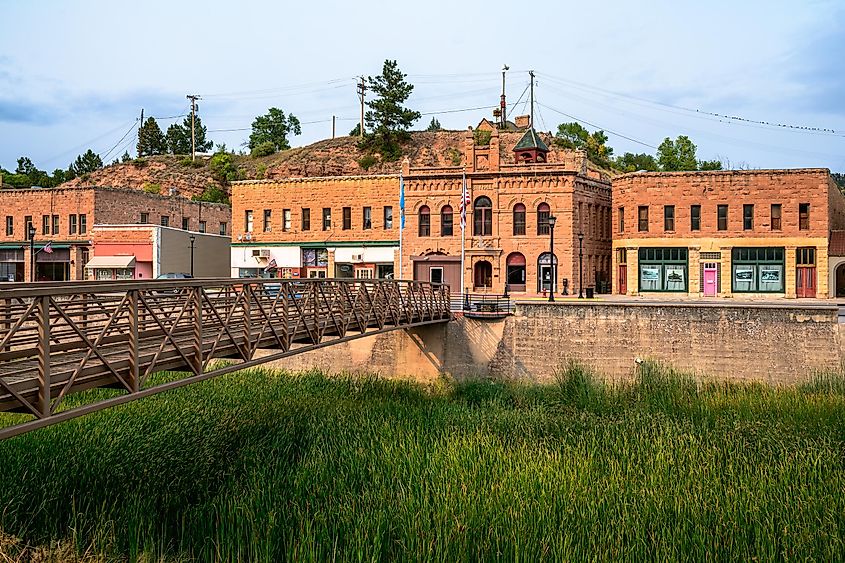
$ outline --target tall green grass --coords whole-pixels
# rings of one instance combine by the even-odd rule
[[[554,385],[536,386],[480,381],[431,387],[364,377],[327,377],[319,373],[283,374],[254,369],[198,384],[0,442],[0,528],[33,546],[68,541],[76,552],[133,559],[252,561],[405,560],[758,559],[845,559],[845,378],[840,374],[820,375],[809,385],[791,388],[730,384],[699,384],[684,375],[651,363],[641,365],[635,381],[608,387],[583,366],[573,363],[562,368]]]

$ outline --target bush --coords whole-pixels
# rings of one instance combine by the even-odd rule
[[[446,151],[446,156],[453,166],[459,166],[462,161],[462,156],[460,151],[453,147],[451,147]]]
[[[184,157],[179,163],[183,166],[196,168],[200,168],[205,166],[205,162],[201,159],[197,159],[195,160],[190,157]]]
[[[359,166],[364,170],[367,170],[378,162],[377,158],[372,155],[368,154],[359,159],[358,162]]]
[[[132,163],[135,167],[140,168],[144,168],[148,163],[146,159],[142,157],[140,157],[132,161]]]
[[[237,167],[233,162],[231,153],[221,153],[214,154],[209,163],[209,167],[214,178],[222,183],[226,183],[240,179],[240,173]]]
[[[153,183],[145,182],[142,187],[144,192],[149,194],[153,194],[160,195],[161,191],[161,185],[157,183]]]
[[[265,165],[258,165],[256,168],[255,179],[264,179],[266,175],[267,166]]]
[[[475,130],[473,134],[474,141],[476,145],[483,146],[488,146],[490,143],[492,132],[487,130]]]
[[[251,157],[262,157],[271,155],[275,153],[275,147],[272,141],[267,141],[261,143],[254,147],[251,151]]]

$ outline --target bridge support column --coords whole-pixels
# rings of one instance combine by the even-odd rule
[[[139,342],[139,299],[138,290],[133,290],[128,292],[129,323],[129,339],[128,343],[129,369],[129,381],[131,392],[135,393],[140,390]]]
[[[38,351],[37,363],[38,367],[38,409],[40,417],[45,418],[51,415],[51,377],[50,354],[50,320],[49,311],[50,299],[49,295],[37,296]]]
[[[202,303],[203,287],[194,287],[192,293],[192,304],[193,352],[192,358],[194,372],[198,375],[203,372],[203,353],[202,330]]]

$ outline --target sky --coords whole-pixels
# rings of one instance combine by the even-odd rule
[[[386,58],[396,61],[415,88],[406,105],[425,114],[414,128],[423,129],[434,116],[445,129],[464,129],[491,115],[501,93],[502,67],[507,64],[506,89],[510,116],[528,113],[529,70],[535,70],[535,122],[538,129],[553,132],[561,122],[579,121],[590,130],[604,129],[615,152],[653,153],[664,138],[687,134],[697,145],[699,159],[720,159],[731,168],[823,167],[845,172],[845,0],[709,0],[705,2],[670,0],[596,2],[551,1],[531,3],[484,0],[405,2],[326,0],[315,2],[240,2],[0,0],[4,23],[0,39],[0,166],[13,171],[18,157],[26,155],[42,170],[62,169],[89,147],[110,162],[128,150],[133,157],[138,115],[156,116],[163,131],[190,111],[186,94],[200,94],[199,113],[211,139],[237,151],[243,149],[253,119],[275,106],[300,118],[303,133],[290,140],[295,147],[331,137],[333,115],[338,135],[348,134],[360,115],[355,77],[378,75]]]

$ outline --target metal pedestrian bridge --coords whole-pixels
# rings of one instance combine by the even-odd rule
[[[444,322],[451,318],[448,286],[415,281],[332,279],[308,280],[224,279],[171,280],[5,284],[0,287],[0,411],[27,413],[20,423],[0,428],[0,439],[174,388],[310,350],[382,332]],[[94,388],[115,388],[120,394],[96,394],[81,406],[66,405],[68,395]],[[164,370],[186,372],[185,377],[154,386],[146,385],[150,375]],[[269,354],[256,357],[257,349],[270,349]],[[232,359],[236,362],[217,363],[215,359]]]

